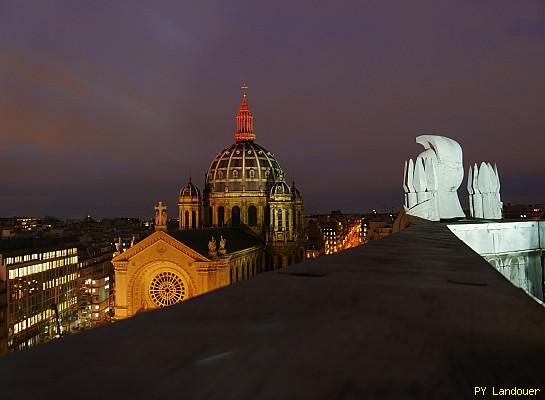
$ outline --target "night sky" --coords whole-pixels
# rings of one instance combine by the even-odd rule
[[[0,215],[54,215],[59,217],[108,216],[153,216],[153,206],[159,199],[169,204],[169,215],[175,216],[178,190],[191,175],[202,190],[205,172],[215,154],[233,142],[234,118],[241,100],[240,84],[247,82],[257,142],[276,155],[290,183],[293,177],[304,195],[306,211],[317,212],[338,209],[347,212],[398,209],[403,203],[402,180],[404,159],[415,156],[423,149],[413,141],[418,134],[441,134],[459,141],[464,151],[464,163],[486,160],[498,163],[504,203],[545,203],[545,4],[544,0],[436,1],[125,1],[20,1],[0,0]],[[458,193],[466,205],[465,182]]]

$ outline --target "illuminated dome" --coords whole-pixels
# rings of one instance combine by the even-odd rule
[[[206,177],[208,186],[211,192],[230,192],[255,191],[268,192],[271,187],[275,182],[283,179],[284,174],[273,154],[257,144],[251,141],[246,141],[233,144],[216,155],[209,168]]]
[[[247,86],[243,85],[242,101],[235,118],[234,143],[220,151],[213,159],[205,175],[205,184],[203,188],[202,213],[191,203],[180,201],[179,206],[180,229],[191,229],[192,225],[187,223],[196,215],[196,222],[202,214],[202,223],[204,227],[243,227],[254,234],[267,246],[268,268],[275,269],[291,264],[296,260],[303,261],[305,254],[304,243],[306,239],[303,222],[303,202],[300,191],[286,183],[284,173],[273,153],[256,143],[256,135],[254,131],[254,119],[248,103]]]

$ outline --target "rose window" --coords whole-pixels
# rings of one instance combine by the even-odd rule
[[[157,306],[163,307],[175,304],[183,300],[185,296],[185,288],[182,279],[174,273],[167,271],[160,273],[154,277],[150,285],[149,290],[150,297]]]

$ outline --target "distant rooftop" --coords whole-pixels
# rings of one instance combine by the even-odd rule
[[[77,237],[72,237],[51,238],[47,237],[33,238],[24,238],[0,240],[0,254],[6,255],[7,254],[12,254],[24,252],[43,251],[57,249],[62,249],[70,247],[77,246],[78,241]]]

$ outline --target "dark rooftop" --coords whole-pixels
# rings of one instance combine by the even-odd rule
[[[241,228],[231,227],[224,227],[222,228],[214,228],[192,229],[172,232],[168,232],[168,234],[196,251],[207,258],[208,254],[208,244],[212,237],[214,237],[218,246],[221,235],[226,239],[226,248],[228,254],[250,248],[256,246],[262,246],[263,242],[254,235]]]
[[[109,398],[272,399],[471,399],[475,386],[541,388],[543,395],[545,370],[545,309],[515,287],[450,232],[444,223],[419,225],[367,245],[274,272],[266,273],[169,308],[146,313],[116,324],[81,333],[0,359],[0,383],[3,398],[31,399],[70,396],[90,398],[103,395]]]
[[[47,237],[33,238],[23,238],[0,240],[0,254],[7,255],[18,254],[24,254],[35,251],[44,251],[62,249],[77,246],[78,242],[77,238],[70,236],[72,237],[51,238]]]

